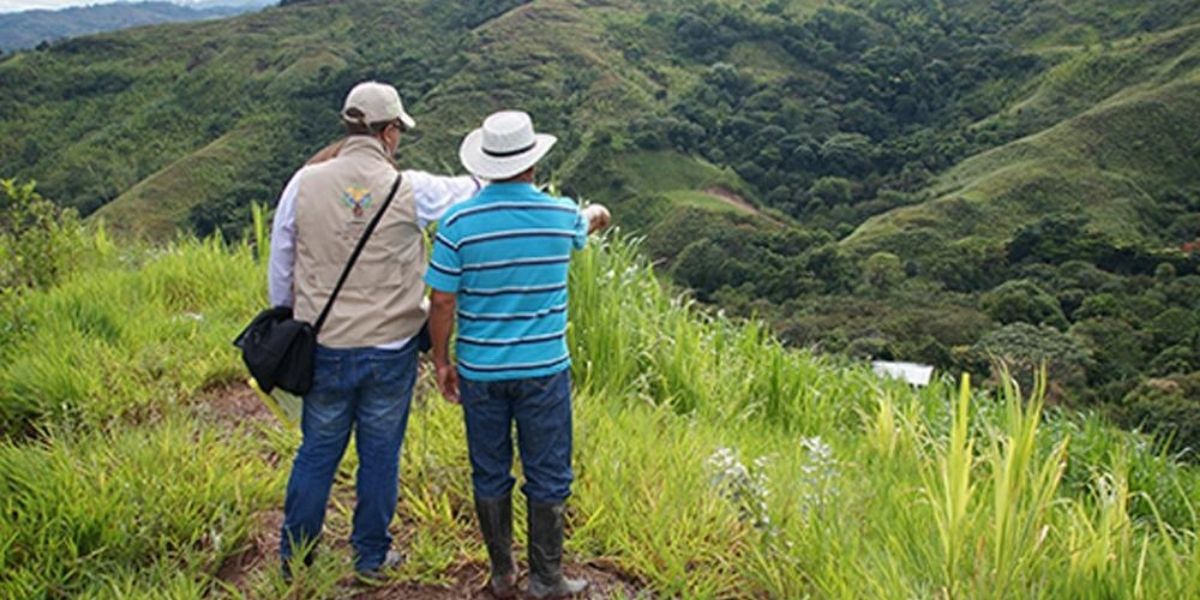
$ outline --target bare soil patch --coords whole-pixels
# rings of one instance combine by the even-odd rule
[[[480,563],[467,563],[456,568],[452,574],[453,584],[442,586],[400,582],[363,591],[353,597],[365,600],[490,600],[494,597],[486,590],[488,575],[488,565]],[[590,584],[586,592],[574,598],[585,600],[598,600],[648,598],[652,597],[636,580],[612,566],[598,564],[564,565],[564,571],[568,577],[584,579]],[[521,586],[526,585],[527,569],[522,562],[519,566],[522,574]],[[520,598],[526,597],[523,593]]]
[[[720,186],[709,186],[702,191],[707,194],[716,198],[741,210],[754,214],[759,214],[759,210],[745,199],[732,191]]]
[[[275,420],[274,416],[250,386],[244,382],[235,382],[229,384],[213,388],[201,393],[193,403],[193,407],[198,416],[207,417],[220,423],[234,426],[259,422],[269,422]]]
[[[278,567],[278,552],[283,515],[282,510],[277,509],[259,513],[249,540],[241,551],[225,560],[216,574],[217,579],[229,583],[243,593],[248,591],[252,573],[268,568]]]
[[[783,224],[775,218],[769,215],[763,213],[755,206],[738,194],[726,188],[719,186],[711,186],[704,189],[703,192],[716,199],[732,206],[740,211],[756,216],[760,217],[776,224]]]

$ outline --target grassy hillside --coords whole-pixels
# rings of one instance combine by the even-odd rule
[[[399,150],[402,165],[454,173],[457,141],[490,110],[516,106],[532,111],[540,128],[561,136],[540,175],[572,197],[608,203],[623,229],[646,238],[642,250],[665,275],[732,315],[764,317],[789,345],[866,358],[915,360],[990,377],[994,355],[1026,366],[1049,360],[1054,400],[1097,407],[1130,427],[1170,431],[1178,450],[1200,445],[1200,423],[1184,382],[1200,371],[1200,201],[1199,8],[1185,0],[1054,0],[931,2],[904,0],[750,1],[549,0],[525,1],[350,0],[298,2],[222,22],[163,26],[72,40],[0,60],[0,175],[37,180],[44,194],[129,237],[166,241],[180,229],[240,239],[253,202],[268,204],[307,155],[339,134],[335,113],[346,90],[367,77],[396,82],[419,123]]]
[[[617,62],[604,44],[594,19],[581,19],[582,11],[567,2],[505,12],[520,3],[353,2],[301,4],[216,23],[148,29],[64,42],[47,51],[15,55],[1,65],[4,146],[2,172],[36,178],[48,195],[88,213],[113,201],[117,215],[140,214],[146,221],[187,226],[190,208],[215,201],[232,211],[245,211],[251,200],[270,202],[287,176],[309,153],[339,134],[335,113],[346,90],[356,81],[376,76],[399,84],[421,126],[401,150],[407,164],[441,170],[448,168],[459,139],[490,108],[520,105],[543,117],[539,124],[564,136],[562,161],[587,130],[563,126],[571,116],[586,122],[598,108],[631,110],[638,105],[622,87],[637,80],[634,75],[619,78],[607,65]],[[214,150],[231,145],[232,136],[244,146],[234,155],[243,162],[226,176],[212,179],[199,193],[186,176],[192,162],[211,163]],[[164,233],[160,227],[130,224],[130,229]],[[161,210],[144,210],[166,197]]]
[[[632,245],[598,241],[573,264],[571,279],[578,482],[571,502],[569,562],[622,574],[617,591],[692,598],[948,596],[982,598],[1022,596],[1196,597],[1200,579],[1195,508],[1200,498],[1200,474],[1155,451],[1145,438],[1109,429],[1094,418],[1042,411],[1037,389],[993,395],[945,380],[922,391],[874,378],[865,368],[784,349],[761,326],[708,317],[661,285]],[[23,326],[7,331],[0,349],[0,409],[6,439],[0,443],[0,594],[7,596],[163,597],[343,597],[352,592],[346,546],[353,457],[339,476],[325,554],[289,588],[279,578],[269,540],[277,521],[287,461],[299,438],[247,402],[230,338],[262,302],[263,269],[249,246],[184,240],[165,248],[117,248],[99,237],[88,242],[87,262],[49,289],[27,292],[4,306]],[[392,583],[375,593],[442,597],[473,586],[485,558],[473,524],[461,415],[422,382],[404,453],[399,542],[410,558]]]
[[[141,238],[166,239],[178,232],[180,223],[186,223],[194,207],[215,205],[229,207],[223,196],[240,182],[255,179],[256,173],[268,166],[271,148],[267,141],[270,132],[281,127],[277,121],[257,124],[248,123],[223,135],[199,150],[179,159],[140,182],[94,213],[94,218],[109,223],[114,231]]]

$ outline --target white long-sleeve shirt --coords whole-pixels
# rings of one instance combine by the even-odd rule
[[[296,172],[289,181],[282,194],[276,209],[272,230],[268,271],[268,295],[271,306],[292,306],[294,302],[295,230],[296,201],[300,181],[307,167]],[[412,187],[415,199],[418,224],[423,228],[438,220],[450,206],[474,196],[481,188],[481,181],[469,176],[436,176],[422,171],[406,170],[402,174]],[[384,348],[402,348],[410,339],[403,339],[379,347]]]

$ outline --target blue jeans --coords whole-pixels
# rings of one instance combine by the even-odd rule
[[[319,538],[334,477],[353,428],[359,460],[351,541],[356,551],[355,568],[361,571],[376,569],[384,562],[392,540],[388,528],[395,511],[398,498],[398,461],[407,423],[417,368],[417,351],[414,342],[399,350],[385,350],[370,348],[333,349],[319,346],[316,353],[313,388],[303,401],[302,424],[303,441],[296,455],[287,487],[280,551],[283,561],[291,558],[294,544],[300,551]]]
[[[460,394],[465,421],[475,497],[490,499],[500,498],[510,494],[515,481],[511,473],[513,458],[512,425],[516,422],[518,443],[525,479],[522,491],[529,500],[541,503],[559,503],[568,499],[573,476],[571,465],[572,441],[571,380],[569,368],[548,377],[486,382],[460,378]]]

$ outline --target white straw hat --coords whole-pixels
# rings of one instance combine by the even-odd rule
[[[365,125],[390,122],[399,119],[408,130],[415,126],[415,122],[411,116],[406,113],[397,90],[391,85],[374,81],[358,83],[347,95],[341,115],[342,119],[350,123]]]
[[[481,178],[491,180],[506,179],[521,173],[538,162],[558,140],[552,135],[535,133],[530,115],[521,111],[502,111],[490,115],[484,122],[482,127],[473,131],[465,137],[460,147],[460,160],[468,171]]]

